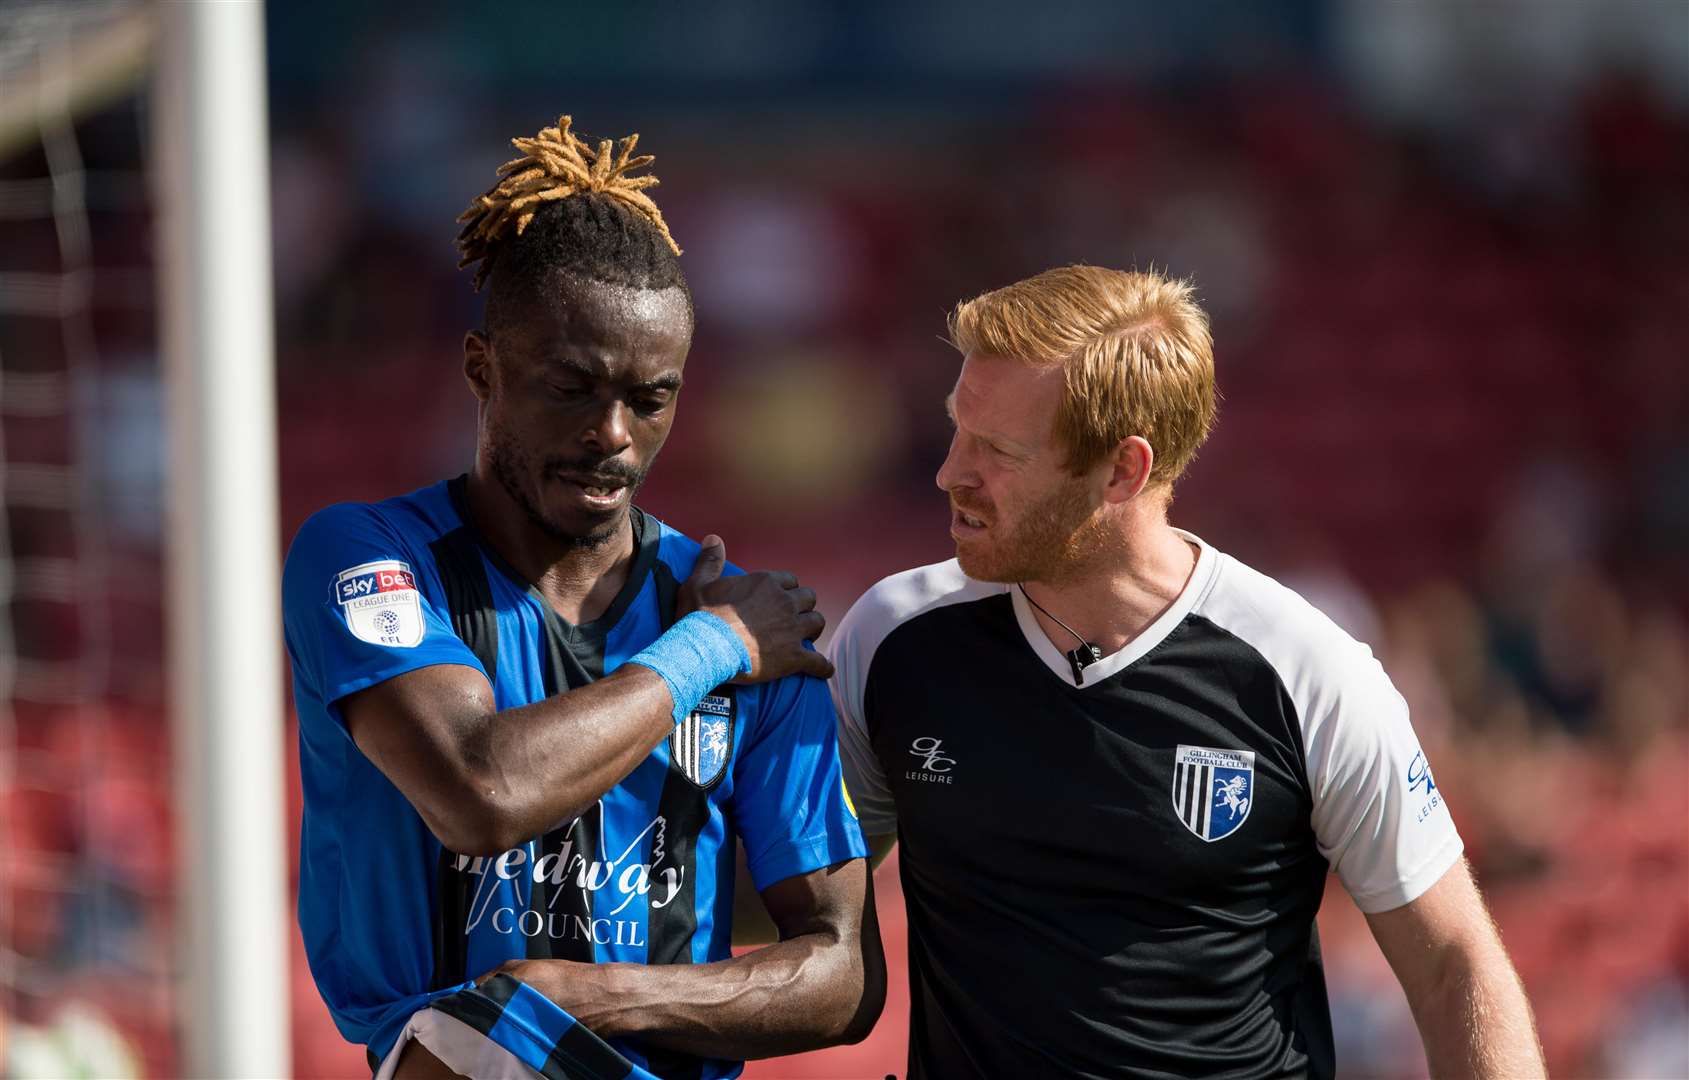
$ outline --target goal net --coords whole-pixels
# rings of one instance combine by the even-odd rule
[[[160,170],[181,177],[180,146],[160,150],[161,19],[195,20],[139,0],[5,0],[0,3],[0,1076],[185,1076],[220,1060],[196,1049],[198,1017],[226,988],[207,975],[195,940],[227,920],[195,917],[194,893],[213,893],[194,864],[222,857],[191,824],[207,804],[182,798],[181,763],[183,697],[166,645],[179,640],[168,570],[177,547],[164,478],[181,470],[171,453],[171,389],[191,367],[164,363],[166,239],[160,235]],[[286,1030],[286,993],[270,1002]],[[271,1061],[286,1065],[270,1039],[260,1038]]]

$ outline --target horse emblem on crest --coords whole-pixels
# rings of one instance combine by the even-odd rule
[[[732,755],[734,699],[726,694],[711,694],[704,697],[697,708],[677,726],[668,743],[671,765],[699,787],[709,788],[721,777]]]

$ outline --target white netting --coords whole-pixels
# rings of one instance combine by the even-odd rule
[[[156,383],[147,229],[144,103],[137,90],[151,20],[139,4],[108,1],[0,4],[0,877],[0,1075],[119,1075],[168,1069],[171,1058],[167,736],[159,695],[158,544],[133,506],[158,499],[134,464],[158,455],[156,419],[136,421],[149,396],[131,388]]]

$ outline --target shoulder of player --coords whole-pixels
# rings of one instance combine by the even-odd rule
[[[678,581],[684,581],[690,574],[702,547],[701,542],[678,530],[648,511],[641,510],[647,527],[658,529],[658,559]],[[746,570],[730,561],[724,566],[723,576],[742,575]]]
[[[824,699],[825,682],[808,675],[793,674],[771,682],[738,687],[736,692],[747,707],[742,715],[752,723],[762,722],[771,711],[799,707],[806,701],[805,690],[813,695],[818,687]],[[684,581],[690,574],[702,547],[701,542],[680,531],[648,511],[641,509],[647,527],[658,530],[658,561],[665,566],[676,581]],[[730,562],[724,566],[723,576],[743,574],[746,570]]]
[[[434,489],[423,490],[377,502],[350,501],[332,504],[311,514],[296,531],[284,561],[284,591],[288,581],[299,576],[343,571],[365,561],[399,560],[415,573],[431,560],[426,543],[457,525],[455,517],[448,521],[444,518],[445,493],[437,492],[441,506],[433,506],[429,498]]]
[[[449,499],[442,484],[436,484],[405,494],[374,502],[350,501],[335,503],[314,512],[300,525],[289,551],[303,541],[340,535],[387,534],[397,539],[419,532],[443,533],[458,524],[453,512],[448,520]]]
[[[301,541],[311,539],[321,533],[330,532],[350,527],[369,527],[380,522],[382,518],[373,503],[347,501],[328,505],[313,512],[303,522],[295,534],[292,546],[297,546]]]
[[[1304,725],[1334,711],[1340,700],[1355,703],[1399,701],[1399,696],[1369,646],[1356,640],[1301,595],[1267,575],[1231,557],[1222,555],[1212,584],[1192,612],[1245,643],[1271,667],[1300,710]]]
[[[1005,593],[1005,585],[972,580],[961,569],[957,560],[952,560],[918,567],[885,577],[867,590],[851,607],[839,625],[834,640],[835,651],[845,644],[863,654],[870,654],[895,630],[929,612],[952,605],[985,599]]]
[[[348,543],[366,539],[387,538],[397,542],[397,532],[376,504],[357,502],[340,502],[317,510],[302,523],[289,546],[285,566],[290,569],[314,560],[327,550],[337,553],[344,550]],[[395,550],[387,554],[395,558],[400,552]]]

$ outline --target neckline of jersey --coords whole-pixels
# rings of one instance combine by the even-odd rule
[[[446,482],[449,505],[459,523],[474,540],[488,564],[537,604],[542,614],[574,636],[604,636],[618,623],[641,591],[656,562],[660,543],[660,531],[654,519],[636,506],[630,507],[630,516],[635,538],[635,555],[626,580],[611,604],[596,619],[575,625],[559,614],[540,590],[497,552],[475,525],[468,510],[467,493],[467,473]]]
[[[1016,589],[1007,589],[1019,629],[1027,644],[1044,666],[1066,686],[1083,692],[1092,690],[1140,659],[1167,638],[1196,606],[1211,587],[1218,568],[1220,553],[1194,534],[1175,528],[1173,532],[1198,547],[1197,561],[1189,579],[1174,602],[1148,627],[1119,650],[1086,667],[1083,684],[1075,684],[1071,665],[1063,652],[1052,643],[1037,622],[1029,601]]]

